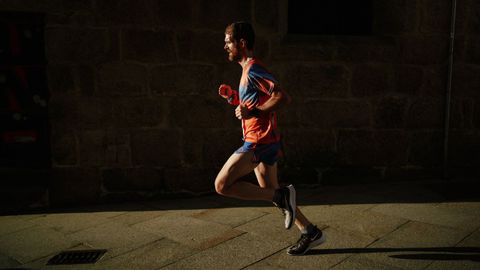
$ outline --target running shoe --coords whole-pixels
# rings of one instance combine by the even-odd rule
[[[326,240],[326,236],[320,229],[316,228],[316,232],[313,236],[306,234],[302,234],[300,238],[295,245],[291,246],[287,251],[288,256],[289,255],[296,256],[303,255],[308,252],[311,248],[315,247],[325,242]]]

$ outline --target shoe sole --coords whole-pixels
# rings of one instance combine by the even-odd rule
[[[326,236],[324,232],[322,232],[322,236],[321,238],[317,240],[312,242],[304,252],[299,254],[291,254],[287,252],[288,255],[293,256],[301,256],[306,254],[309,250],[326,242]]]
[[[292,215],[290,225],[289,223],[286,227],[287,230],[291,228],[296,218],[296,192],[294,187],[292,186],[294,185],[290,185],[286,187],[289,189],[289,205],[291,209]]]

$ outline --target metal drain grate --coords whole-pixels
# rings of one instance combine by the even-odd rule
[[[99,260],[106,253],[107,249],[100,249],[96,250],[78,250],[64,251],[58,254],[53,257],[48,261],[47,265],[73,264],[92,264]]]

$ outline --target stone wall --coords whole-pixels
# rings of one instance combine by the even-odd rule
[[[50,97],[49,105],[51,126],[52,174],[49,193],[51,203],[56,204],[98,201],[102,199],[151,196],[186,190],[197,193],[212,190],[214,177],[225,160],[241,143],[241,130],[230,106],[217,96],[217,86],[222,83],[238,85],[241,69],[237,64],[228,63],[223,48],[223,30],[230,21],[244,20],[252,21],[257,31],[257,56],[263,60],[294,99],[292,105],[280,112],[280,125],[283,131],[286,158],[281,164],[282,181],[309,184],[331,184],[348,182],[409,180],[442,175],[443,134],[451,7],[450,1],[416,0],[374,1],[374,35],[366,37],[303,37],[287,35],[287,0],[182,0],[172,1],[150,0],[0,0],[0,11],[42,12],[46,15],[45,37]],[[449,157],[452,174],[476,174],[480,161],[480,17],[478,0],[458,1]]]

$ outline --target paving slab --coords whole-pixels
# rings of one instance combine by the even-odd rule
[[[241,269],[285,248],[285,244],[274,241],[265,241],[253,235],[247,233],[232,239],[221,244],[193,255],[177,262],[160,269],[213,269],[211,270],[218,269],[222,270],[229,269]]]
[[[370,244],[374,239],[366,236],[355,234],[349,231],[341,230],[334,228],[327,228],[323,231],[326,234],[327,240],[324,244],[311,250],[304,256],[290,256],[286,253],[286,249],[281,250],[281,251],[250,266],[246,269],[329,269],[343,261],[348,257],[352,256],[351,251],[352,248],[362,248]]]
[[[126,212],[122,214],[112,217],[109,218],[111,221],[130,226],[139,223],[152,219],[153,219],[166,214],[167,212],[163,210],[152,210],[144,211],[136,210],[134,211]]]
[[[59,213],[47,214],[43,216],[35,218],[30,220],[30,222],[46,227],[51,228],[59,232],[67,234],[77,232],[96,225],[109,222],[110,220],[106,217],[97,213],[93,212],[91,213]]]
[[[133,225],[133,228],[169,238],[177,242],[195,249],[203,250],[235,237],[243,233],[243,232],[232,228],[226,225],[206,221],[194,218],[189,216],[185,216],[181,213],[169,213],[162,216],[140,223]]]
[[[459,231],[451,228],[411,221],[398,229],[372,244],[366,249],[360,252],[358,260],[369,259],[383,265],[389,265],[405,269],[423,269],[433,262],[432,257],[428,256],[418,257],[419,254],[436,254],[444,250],[448,250],[453,247],[466,236],[465,231]]]
[[[18,231],[14,233],[8,234],[0,237],[0,254],[3,254],[23,264],[45,256],[47,256],[56,252],[79,244],[79,241],[65,237],[65,235],[50,228],[39,226],[35,226]]]
[[[30,222],[30,221],[18,216],[0,216],[0,236],[1,236],[23,230],[27,228],[34,227],[35,223]]]
[[[313,205],[301,207],[300,208],[303,214],[313,223],[328,224],[333,221],[349,221],[354,220],[354,218],[357,214],[365,211],[375,206],[374,205],[366,204],[344,204],[340,205]]]
[[[21,263],[5,255],[1,254],[0,255],[0,269],[7,269],[17,267],[22,265]]]
[[[445,254],[443,260],[439,260],[432,263],[426,270],[454,269],[476,270],[480,269],[480,230],[478,230],[473,233],[460,242],[457,246],[458,248],[466,248],[460,252],[451,253],[447,252],[443,253]]]
[[[66,236],[73,241],[79,242],[98,249],[109,249],[105,256],[107,258],[111,258],[125,253],[161,239],[162,237],[158,235],[135,229],[125,225],[113,222],[105,223],[71,234]]]
[[[227,225],[233,228],[247,223],[268,214],[269,213],[262,212],[257,209],[246,207],[241,208],[227,208],[207,209],[201,212],[193,214],[192,217],[203,220],[221,224]]]
[[[294,224],[290,230],[286,230],[284,226],[284,220],[283,216],[279,213],[275,214],[268,214],[237,227],[235,229],[246,232],[265,241],[274,241],[282,243],[286,245],[290,245],[295,243],[299,237],[300,233]]]
[[[68,264],[62,265],[47,265],[48,261],[52,258],[59,253],[63,251],[78,250],[88,250],[94,248],[86,244],[79,244],[74,246],[67,249],[61,250],[56,251],[56,252],[49,255],[33,261],[29,263],[22,265],[22,269],[49,270],[47,269],[64,270],[68,270],[72,269],[81,270],[92,269],[95,264],[86,264],[66,265]]]
[[[173,263],[183,259],[192,255],[197,251],[186,246],[165,238],[153,243],[139,248],[127,253],[114,258],[100,261],[91,267],[90,269],[101,270],[105,269],[132,270],[158,269],[162,267]]]
[[[338,228],[346,230],[359,234],[371,237],[375,239],[380,238],[389,233],[395,230],[402,225],[409,221],[403,218],[399,217],[384,215],[380,213],[370,211],[356,211],[352,213],[349,219],[334,220],[326,222],[330,228],[331,227]]]
[[[471,232],[480,226],[480,216],[462,212],[457,210],[449,209],[448,204],[447,206],[436,203],[408,204],[382,204],[374,207],[370,210],[387,215],[395,216],[430,224],[446,226],[466,230]]]

